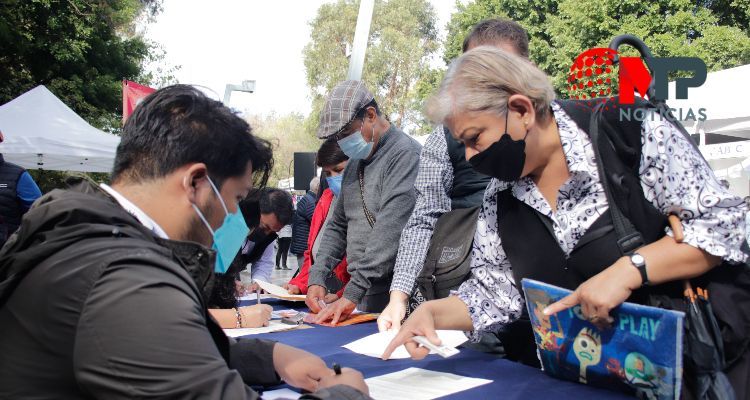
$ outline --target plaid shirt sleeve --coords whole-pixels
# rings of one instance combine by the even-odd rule
[[[429,136],[421,152],[418,174],[415,184],[416,194],[416,202],[415,207],[402,233],[390,291],[397,290],[410,295],[413,289],[416,278],[422,268],[436,221],[443,214],[451,210],[451,203],[450,194],[453,183],[453,169],[448,153],[443,127],[439,125]]]

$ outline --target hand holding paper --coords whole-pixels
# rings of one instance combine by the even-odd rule
[[[397,334],[395,331],[383,331],[367,336],[343,346],[344,347],[354,352],[372,357],[380,358],[388,345]],[[456,353],[455,347],[467,341],[466,336],[460,331],[441,330],[436,333],[439,338],[442,345],[452,348]],[[405,359],[411,357],[404,346],[399,346],[389,355],[388,359]],[[436,352],[427,350],[434,355]]]

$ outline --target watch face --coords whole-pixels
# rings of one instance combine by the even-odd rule
[[[636,253],[631,256],[631,261],[635,264],[641,264],[645,263],[645,260],[642,255]]]

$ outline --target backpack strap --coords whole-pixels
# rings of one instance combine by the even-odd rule
[[[597,163],[597,167],[605,193],[610,206],[610,212],[618,239],[618,246],[623,254],[628,255],[645,244],[645,242],[640,232],[636,230],[632,223],[622,212],[616,202],[612,192],[611,183],[604,169],[604,160],[609,158],[610,155],[617,156],[612,143],[606,143],[609,138],[607,135],[602,135],[600,131],[600,126],[604,109],[606,103],[600,103],[593,111],[590,119],[589,130],[589,134],[591,138],[596,159],[602,161]],[[603,152],[616,154],[606,154],[606,158],[603,157]],[[637,133],[640,135],[640,128]]]
[[[618,239],[618,247],[623,255],[628,255],[646,243],[643,236],[623,213],[613,190],[613,179],[617,185],[617,175],[623,172],[637,176],[641,157],[641,124],[632,117],[630,121],[624,120],[620,122],[620,110],[625,109],[611,99],[604,102],[597,100],[573,101],[569,100],[558,101],[562,108],[576,123],[580,129],[584,130],[590,137],[597,162],[597,168],[604,191],[608,202],[613,223]],[[635,103],[633,108],[643,108],[647,105]]]

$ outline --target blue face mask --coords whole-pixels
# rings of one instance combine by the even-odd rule
[[[214,231],[202,213],[194,203],[192,205],[195,211],[211,233],[213,237],[213,244],[212,248],[217,252],[215,264],[215,273],[225,273],[239,251],[249,231],[239,207],[237,207],[237,212],[233,214],[228,213],[228,209],[214,183],[208,177],[208,180],[213,190],[220,201],[225,212],[225,218],[222,224],[218,229]]]
[[[337,141],[342,151],[351,159],[364,159],[368,157],[373,149],[373,142],[366,142],[362,135],[361,130],[359,130],[344,138]],[[374,124],[373,126],[373,141],[374,139]]]
[[[333,192],[334,196],[339,196],[340,190],[341,192],[341,187],[343,175],[341,174],[335,176],[329,177],[326,178],[327,183],[332,192]]]

